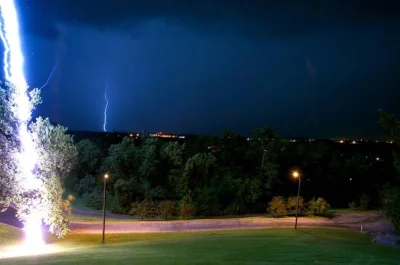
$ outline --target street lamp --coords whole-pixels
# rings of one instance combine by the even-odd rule
[[[298,218],[299,202],[300,189],[301,183],[301,177],[298,171],[294,171],[292,174],[292,175],[294,178],[298,178],[299,182],[298,180],[298,188],[297,199],[296,214],[295,225],[295,229],[297,229]]]
[[[106,200],[106,185],[108,177],[109,177],[108,174],[105,174],[104,177],[104,183],[103,200],[103,227],[102,238],[102,242],[100,243],[105,243],[105,216]]]

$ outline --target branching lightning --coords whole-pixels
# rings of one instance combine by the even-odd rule
[[[41,86],[40,89],[45,88],[43,87],[47,86],[48,82],[50,81],[52,76],[56,69],[59,63],[59,57],[51,72],[50,73],[50,74],[47,80],[44,85]]]
[[[107,83],[105,88],[104,97],[106,103],[105,106],[104,112],[104,116],[103,131],[106,132],[107,130],[106,131],[107,119],[107,115],[108,101],[107,97],[108,83]]]
[[[31,111],[30,100],[28,96],[28,86],[24,74],[23,68],[24,60],[21,47],[21,42],[19,32],[19,24],[16,7],[13,0],[0,0],[0,37],[4,46],[4,71],[6,80],[16,87],[15,93],[16,105],[12,111],[17,115],[19,121],[18,136],[21,142],[21,151],[17,159],[19,163],[20,171],[16,185],[20,185],[24,191],[39,190],[43,187],[42,183],[33,172],[36,162],[37,155],[28,128],[28,124],[31,118]],[[42,223],[43,215],[38,206],[37,202],[33,200],[29,216],[24,222],[25,238],[25,243],[28,248],[35,249],[44,244],[41,227]]]

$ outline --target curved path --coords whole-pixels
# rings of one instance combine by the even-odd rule
[[[277,228],[294,227],[295,218],[235,218],[237,219],[203,220],[179,221],[144,221],[122,222],[106,223],[106,233],[134,233],[157,232],[172,232],[195,231],[227,230],[268,228]],[[71,233],[77,234],[84,233],[89,233],[93,234],[102,233],[102,222],[74,222],[70,224]],[[346,227],[330,220],[319,218],[299,218],[298,227]]]
[[[295,218],[291,217],[281,218],[246,217],[238,218],[214,219],[202,219],[186,221],[140,221],[140,217],[135,217],[131,216],[107,214],[107,218],[120,219],[118,222],[106,222],[106,233],[134,233],[157,232],[173,232],[196,231],[226,230],[272,228],[287,228],[294,227]],[[337,227],[348,228],[360,231],[362,225],[364,232],[383,233],[393,231],[393,226],[386,219],[383,215],[375,213],[343,213],[332,219],[305,217],[298,218],[298,227]],[[93,234],[102,233],[102,221],[97,222],[72,222],[70,225],[71,233],[77,234],[84,233],[89,233]],[[9,225],[20,228],[24,225],[15,218],[15,211],[11,206],[6,212],[0,212],[0,222]],[[101,216],[101,212],[74,211],[74,214],[85,216]]]

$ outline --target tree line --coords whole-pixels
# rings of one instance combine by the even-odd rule
[[[294,143],[283,140],[271,127],[265,126],[254,130],[253,137],[249,140],[230,130],[223,131],[219,136],[200,136],[182,143],[175,141],[166,141],[155,138],[136,138],[126,137],[119,143],[103,148],[102,139],[93,141],[86,139],[77,143],[78,157],[76,165],[67,178],[66,184],[69,190],[73,190],[84,199],[88,207],[101,210],[102,204],[103,174],[108,173],[110,177],[107,184],[108,198],[108,210],[113,213],[141,215],[146,217],[177,216],[184,218],[191,216],[206,216],[235,215],[255,213],[265,213],[273,197],[278,196],[291,197],[297,192],[297,181],[291,177],[292,170],[300,170],[303,179],[302,194],[307,200],[320,197],[334,207],[347,207],[367,209],[381,206],[381,191],[387,183],[396,184],[397,174],[393,167],[392,149],[372,150],[354,150],[343,145],[326,142],[310,142]],[[365,195],[369,204],[365,207],[358,199]]]
[[[254,130],[253,140],[247,140],[229,129],[218,136],[201,136],[182,143],[175,141],[164,141],[152,138],[135,138],[125,137],[121,142],[108,145],[104,139],[93,141],[86,139],[74,144],[72,136],[67,134],[67,129],[59,125],[52,125],[48,119],[39,118],[29,124],[28,133],[32,141],[32,147],[37,155],[34,175],[41,184],[36,188],[27,188],[19,155],[21,151],[21,143],[18,136],[18,129],[21,125],[14,111],[16,106],[15,89],[12,85],[6,84],[0,88],[0,205],[4,211],[11,203],[17,206],[17,218],[25,222],[33,208],[43,213],[43,220],[57,236],[62,237],[68,232],[68,218],[71,196],[63,200],[64,189],[73,190],[86,201],[87,206],[99,210],[102,206],[103,174],[108,173],[110,177],[107,185],[109,212],[147,216],[172,217],[231,215],[272,212],[275,201],[290,213],[297,185],[297,181],[290,177],[292,170],[298,170],[304,181],[301,195],[308,201],[307,208],[317,214],[316,209],[326,209],[328,204],[337,207],[349,206],[355,208],[383,207],[391,221],[398,227],[400,218],[400,185],[398,176],[400,169],[400,156],[392,150],[379,153],[380,159],[368,150],[343,150],[343,146],[321,142],[291,143],[284,140],[273,130],[267,126]],[[396,143],[400,143],[400,123],[396,116],[379,111],[379,124]],[[31,110],[40,102],[39,91],[34,89],[30,94]],[[358,204],[355,198],[363,198]]]

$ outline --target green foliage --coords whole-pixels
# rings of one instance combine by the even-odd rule
[[[272,198],[271,202],[268,203],[268,205],[267,212],[271,214],[275,217],[279,217],[283,216],[287,214],[286,199],[285,201],[284,197],[278,196]]]
[[[172,217],[176,214],[176,207],[174,202],[166,200],[167,201],[161,201],[158,206],[158,215],[165,220],[166,220]]]
[[[171,162],[173,166],[181,166],[183,162],[183,153],[185,146],[181,145],[177,142],[168,142],[168,143],[164,145],[161,151],[161,156]]]
[[[297,203],[297,197],[293,196],[287,199],[287,203],[286,205],[288,214],[289,213],[294,214],[296,213]],[[299,213],[304,213],[305,209],[305,204],[304,199],[301,195],[299,198]]]
[[[123,207],[117,196],[107,195],[107,207],[106,207],[111,213],[116,214],[129,214],[130,209],[127,207]]]
[[[360,195],[359,200],[360,210],[362,211],[366,211],[368,210],[370,205],[371,199],[369,196],[364,193]]]
[[[179,204],[179,217],[182,219],[186,220],[190,218],[192,216],[194,216],[195,212],[196,209],[194,204],[189,202],[183,201]]]
[[[382,191],[382,196],[384,209],[387,217],[390,220],[397,230],[400,230],[400,187],[394,187],[386,186]]]
[[[145,200],[140,203],[133,203],[131,209],[130,214],[133,215],[137,215],[142,216],[142,219],[147,218],[153,218],[158,216],[158,209],[156,203],[151,201],[150,201]]]
[[[92,141],[86,139],[81,141],[76,144],[76,146],[78,151],[79,167],[79,173],[82,174],[86,175],[87,174],[91,174],[95,175],[95,174],[99,173],[100,166],[102,161],[102,153],[99,147],[95,145]]]
[[[244,207],[243,205],[237,202],[233,202],[227,206],[223,211],[223,215],[238,215],[243,213]]]
[[[320,197],[317,200],[314,198],[308,202],[308,208],[311,212],[312,214],[317,215],[323,215],[327,213],[330,207],[329,203],[324,199]]]
[[[349,203],[349,209],[353,211],[357,209],[357,203],[354,201],[353,201]]]
[[[80,196],[84,194],[85,193],[91,193],[95,190],[96,186],[96,181],[94,177],[89,175],[83,178],[77,183],[75,185],[75,189]]]
[[[198,189],[198,190],[195,197],[196,205],[196,214],[203,216],[214,216],[219,215],[221,214],[220,205],[218,200],[218,196],[217,191],[215,187],[205,187],[202,189]]]
[[[103,207],[103,193],[101,187],[96,187],[96,188],[93,192],[89,193],[85,193],[83,196],[83,198],[85,202],[85,206],[86,206],[95,210],[101,210]]]

